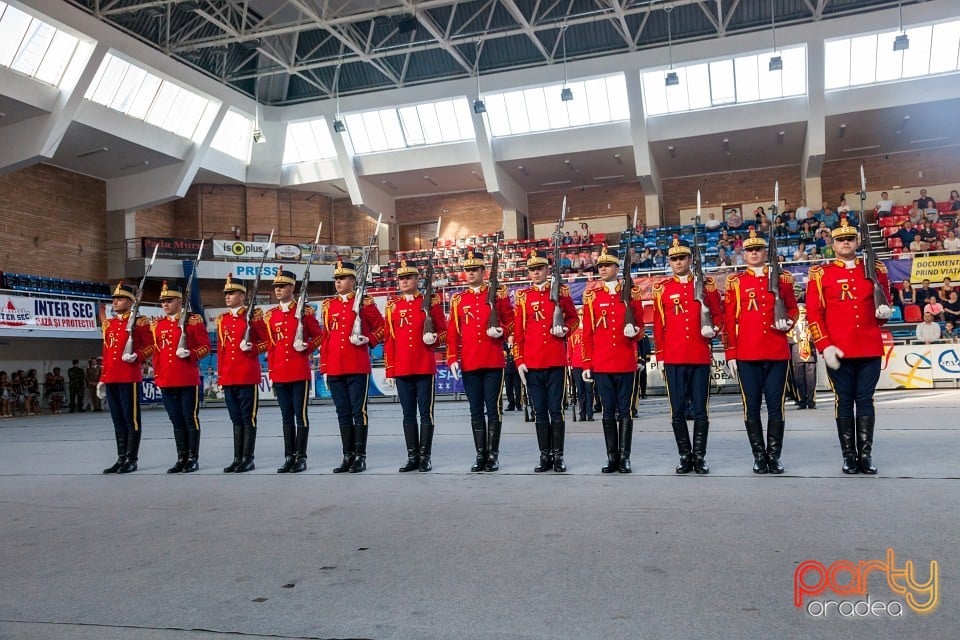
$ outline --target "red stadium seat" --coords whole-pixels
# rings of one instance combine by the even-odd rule
[[[643,305],[643,322],[645,326],[652,326],[654,322],[654,304]]]
[[[952,204],[948,201],[946,202],[941,202],[937,203],[937,209],[939,213],[949,212],[951,208]]]
[[[898,226],[897,217],[896,215],[891,215],[879,218],[879,226],[884,228],[889,227],[894,227]]]
[[[908,214],[908,208],[902,205],[899,205],[892,207],[891,212],[893,216],[902,216]]]
[[[896,248],[891,250],[891,255],[896,258],[898,258],[902,255],[903,251],[903,250],[899,248]]]
[[[902,240],[898,237],[888,237],[886,241],[887,243],[887,247],[893,249],[898,248],[902,248],[903,244]]]
[[[915,304],[914,304],[904,306],[904,322],[910,322],[915,323],[923,321],[923,315],[920,306]]]
[[[881,233],[883,238],[888,238],[897,232],[899,228],[890,226],[881,227]]]

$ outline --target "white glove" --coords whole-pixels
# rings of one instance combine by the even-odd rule
[[[461,370],[460,366],[458,362],[455,362],[449,365],[449,370],[452,377],[456,380],[461,379]]]
[[[582,379],[586,382],[591,382],[592,380],[592,373],[590,369],[583,369],[582,374]]]
[[[100,382],[97,384],[96,393],[97,397],[102,400],[106,398],[107,394],[106,385],[104,382]]]
[[[840,368],[840,360],[846,355],[840,349],[832,345],[825,348],[823,352],[823,357],[827,366],[835,370]]]
[[[369,339],[365,336],[361,334],[350,334],[349,341],[354,345],[359,347],[365,345],[369,343]]]
[[[491,327],[486,330],[486,334],[491,338],[496,339],[502,338],[504,334],[504,330],[500,327]]]
[[[328,385],[328,374],[324,373],[322,376],[323,382],[325,387],[329,388]]]
[[[241,341],[239,345],[240,350],[246,352],[247,352],[251,351],[252,347],[253,346],[251,342],[247,341]]]
[[[183,359],[189,359],[191,355],[190,350],[185,348],[178,348],[176,351],[176,357]]]
[[[566,326],[553,326],[550,330],[551,335],[558,338],[564,338],[567,334],[569,330]]]
[[[702,337],[707,339],[711,339],[716,336],[716,327],[701,327],[701,333]]]
[[[726,362],[727,371],[728,370],[732,377],[736,378],[738,375],[738,368],[736,359],[731,359]]]
[[[125,353],[120,356],[123,362],[130,363],[134,363],[137,361],[138,357],[136,353],[131,353],[127,354]]]
[[[307,347],[306,343],[301,340],[295,340],[293,344],[293,349],[299,352],[303,352],[306,351]]]
[[[528,366],[525,364],[521,364],[517,367],[518,373],[518,374],[522,376],[524,378],[529,370]]]
[[[883,304],[877,307],[875,313],[875,318],[882,320],[887,320],[891,318],[892,314],[892,310],[890,306]]]
[[[633,338],[639,334],[639,329],[633,324],[626,324],[623,329],[623,335],[628,338]]]
[[[426,345],[434,345],[436,342],[438,337],[437,333],[424,333],[422,337],[423,343]]]
[[[791,319],[788,318],[775,321],[774,328],[780,331],[785,332],[789,331],[792,327],[794,323]]]

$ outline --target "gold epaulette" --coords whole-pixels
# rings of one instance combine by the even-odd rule
[[[151,320],[145,316],[139,316],[134,324],[141,327],[145,326],[149,326]]]
[[[315,311],[312,305],[307,303],[308,304],[304,304],[303,313],[304,316],[314,315]]]
[[[589,301],[595,300],[596,289],[589,289],[584,291],[583,296],[583,301],[585,304]]]
[[[431,297],[431,306],[442,304],[442,299],[440,294],[434,293]]]
[[[256,307],[253,312],[253,317],[255,320],[259,320],[263,319],[264,315],[262,310],[260,307]]]
[[[518,306],[524,303],[526,298],[526,289],[521,289],[516,292],[516,303]]]
[[[715,278],[711,276],[707,276],[705,279],[705,290],[709,292],[710,291],[717,291],[717,286]]]
[[[793,285],[795,281],[793,276],[790,272],[782,271],[780,277],[780,282],[786,284]]]
[[[503,284],[499,284],[497,290],[497,299],[508,299],[509,296],[507,287]]]
[[[385,309],[392,309],[396,306],[398,299],[398,297],[391,297],[387,300]]]
[[[819,280],[823,276],[824,272],[824,268],[822,264],[816,264],[818,265],[811,266],[808,271],[808,275],[809,279],[815,279]]]
[[[631,288],[631,300],[642,300],[642,291],[640,285],[633,285]]]
[[[877,272],[886,274],[887,270],[885,264],[877,259],[875,266]]]
[[[565,284],[562,284],[560,288],[560,295],[563,296],[570,296],[571,294],[569,286]]]
[[[362,303],[364,306],[374,304],[374,299],[369,295],[364,295],[362,299]]]
[[[202,317],[198,314],[189,314],[188,321],[190,325],[203,324],[204,322]]]

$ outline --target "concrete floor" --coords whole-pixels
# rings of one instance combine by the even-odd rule
[[[960,392],[940,390],[878,393],[877,477],[842,477],[830,397],[822,394],[817,411],[788,410],[783,477],[753,476],[738,396],[711,399],[710,476],[675,476],[676,455],[663,397],[643,401],[634,441],[633,475],[600,475],[605,458],[599,423],[568,423],[568,475],[531,473],[538,457],[532,426],[518,413],[506,413],[500,473],[471,475],[472,447],[465,402],[438,402],[433,473],[397,474],[405,455],[397,404],[370,405],[369,472],[335,477],[329,471],[339,460],[339,443],[332,406],[312,407],[309,469],[305,474],[280,476],[274,472],[283,455],[276,407],[261,409],[256,471],[236,476],[220,472],[232,457],[231,433],[224,408],[202,410],[201,472],[169,477],[164,472],[176,455],[163,409],[146,411],[140,470],[128,476],[99,475],[114,459],[112,428],[105,413],[7,419],[0,422],[0,593],[0,638],[205,639],[224,634],[277,638],[713,638],[960,637],[960,574],[957,526]],[[933,613],[846,619],[833,610],[822,620],[793,605],[794,569],[803,560],[884,560],[887,547],[895,549],[898,569],[912,559],[918,580],[926,580],[931,559],[939,563],[939,606]],[[877,573],[867,581],[871,601],[904,601]],[[817,600],[862,601],[827,593]]]

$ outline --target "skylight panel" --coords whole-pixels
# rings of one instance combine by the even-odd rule
[[[32,77],[39,68],[56,31],[53,27],[37,20],[32,21],[10,68]]]
[[[50,85],[59,86],[66,70],[77,49],[80,42],[78,38],[16,8],[0,2],[0,65]]]
[[[225,115],[211,143],[212,148],[227,154],[244,162],[245,164],[249,162],[253,124],[253,119],[233,110],[229,110]]]
[[[426,140],[423,131],[417,107],[404,107],[397,110],[399,115],[406,139],[409,144],[425,144]]]
[[[11,66],[31,23],[32,19],[29,15],[13,7],[6,6],[0,21],[0,64],[6,67]]]

